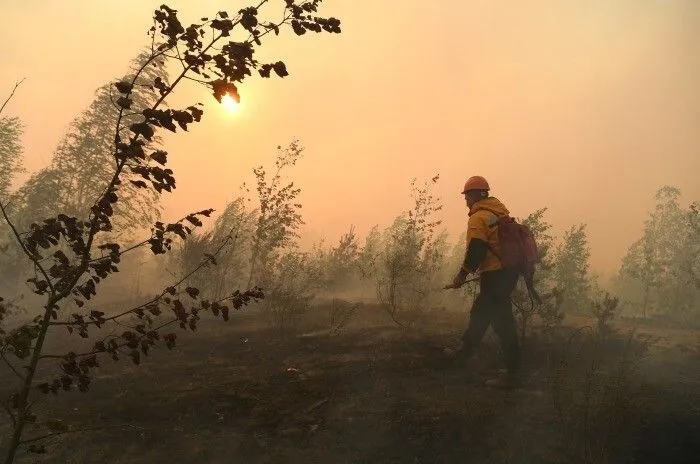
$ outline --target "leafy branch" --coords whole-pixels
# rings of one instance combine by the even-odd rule
[[[178,280],[167,287],[158,295],[142,304],[130,309],[109,317],[104,317],[104,314],[98,312],[90,315],[90,320],[86,321],[82,315],[78,314],[72,314],[74,320],[70,321],[61,321],[51,322],[52,325],[61,325],[68,326],[69,331],[72,331],[74,327],[79,329],[78,332],[83,338],[87,338],[87,328],[90,324],[99,327],[107,322],[114,321],[130,314],[135,314],[140,317],[143,317],[144,311],[151,308],[169,295],[173,296],[176,295],[176,289],[194,275],[210,264],[217,264],[216,258],[229,243],[233,238],[230,233],[226,238],[214,252],[205,254],[205,258],[199,264],[179,278]],[[199,292],[195,287],[186,287],[185,292],[192,296],[196,296]]]
[[[225,298],[211,302],[198,298],[199,290],[190,286],[184,289],[190,300],[181,300],[177,289],[187,277],[181,279],[152,300],[137,308],[106,318],[104,313],[94,310],[84,314],[74,313],[71,321],[58,321],[61,308],[69,297],[81,308],[98,293],[99,283],[118,272],[122,254],[147,244],[155,255],[170,251],[174,234],[185,240],[195,228],[202,225],[201,216],[208,217],[212,210],[199,211],[173,224],[156,223],[148,240],[123,249],[118,243],[100,240],[104,233],[114,231],[113,217],[125,185],[161,193],[175,189],[175,174],[167,166],[167,152],[149,148],[159,130],[187,131],[190,124],[201,122],[203,114],[200,103],[179,110],[165,107],[165,101],[184,79],[191,78],[210,88],[217,102],[226,94],[240,100],[238,85],[255,70],[263,77],[270,77],[272,71],[281,78],[289,75],[283,61],[260,63],[254,57],[254,48],[263,44],[260,39],[271,32],[278,34],[281,26],[288,24],[296,35],[303,35],[306,31],[340,33],[339,20],[315,16],[321,0],[302,1],[284,0],[285,12],[280,23],[260,21],[257,10],[269,0],[263,0],[255,6],[241,9],[232,19],[226,11],[220,11],[214,17],[186,27],[180,22],[176,11],[164,4],[153,13],[154,26],[150,29],[151,52],[131,77],[113,84],[118,94],[109,97],[118,108],[114,129],[113,146],[107,152],[113,153],[114,169],[104,189],[97,197],[85,221],[63,213],[32,224],[26,233],[20,233],[8,213],[5,205],[0,204],[2,215],[37,275],[26,280],[35,294],[46,297],[41,314],[2,339],[2,350],[10,349],[15,357],[28,360],[18,389],[4,405],[12,418],[13,428],[5,464],[13,464],[19,445],[29,442],[22,439],[25,427],[35,422],[30,397],[40,360],[50,357],[42,352],[49,329],[62,324],[86,338],[87,326],[97,326],[133,314],[140,320],[134,328],[96,342],[93,350],[81,355],[71,352],[61,357],[64,376],[49,383],[38,384],[41,391],[48,392],[70,389],[76,380],[80,391],[88,390],[91,369],[98,366],[98,353],[110,353],[115,360],[125,348],[136,363],[160,339],[171,349],[175,341],[175,334],[160,335],[159,330],[173,323],[195,331],[200,312],[209,311],[228,320],[229,309],[224,300],[239,308],[263,296],[259,288],[229,293]],[[158,76],[150,80],[143,75],[150,66],[163,66],[167,59],[179,59],[183,68],[170,84]],[[134,91],[136,87],[150,89],[156,96],[154,102],[139,113],[133,110]],[[151,316],[158,316],[166,309],[172,311],[175,318],[157,326]],[[236,26],[248,31],[249,39],[242,42],[229,39]],[[214,262],[214,257],[208,257],[188,275]],[[211,41],[202,42],[207,33],[211,31]],[[1,112],[20,83],[0,108]]]

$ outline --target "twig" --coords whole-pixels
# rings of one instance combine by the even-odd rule
[[[208,85],[208,82],[204,80],[199,79],[189,76],[185,76],[186,79],[196,82],[201,84]]]
[[[138,243],[118,252],[118,256],[122,256],[128,252],[132,251],[149,243],[149,238]],[[109,254],[108,256],[102,256],[98,258],[92,258],[87,262],[92,263],[111,258]]]
[[[178,280],[178,281],[170,285],[168,288],[172,287],[176,287],[182,284],[190,277],[212,262],[212,257],[216,257],[226,245],[231,238],[229,235],[223,242],[221,246],[209,257],[205,259],[197,266]],[[113,316],[111,316],[100,321],[101,324],[112,321],[134,312],[140,309],[144,309],[149,305],[160,301],[168,292],[167,288],[157,295],[157,296],[140,305]],[[76,325],[76,322],[64,321],[58,321],[54,322],[50,322],[50,325],[65,325],[69,326]],[[97,321],[89,321],[84,323],[87,325],[93,325],[97,324]]]
[[[23,445],[25,444],[34,442],[57,436],[63,435],[69,433],[75,433],[113,428],[125,427],[138,429],[143,430],[143,428],[139,427],[129,424],[121,424],[117,425],[94,427],[90,427],[70,430],[55,432],[31,438],[22,441],[19,443]]]
[[[188,67],[184,59],[183,59],[179,49],[179,45],[176,43],[174,48],[177,54],[177,57],[172,57],[175,58],[182,64],[183,69],[187,70],[189,68]]]
[[[7,365],[20,379],[24,380],[24,376],[21,375],[21,374],[7,358],[6,358],[4,350],[0,350],[0,357]]]
[[[5,411],[10,417],[12,421],[13,428],[17,427],[16,426],[16,419],[9,406],[4,402],[3,402],[1,403],[0,403]]]
[[[149,332],[157,332],[170,325],[177,322],[182,322],[182,319],[176,317],[152,328]],[[98,354],[105,353],[105,350],[92,350],[87,352],[76,354],[75,356],[80,358]],[[65,355],[45,354],[41,355],[41,359],[65,359]],[[211,302],[213,303],[219,303],[234,298],[235,293],[232,294]],[[119,344],[114,347],[117,351],[131,343],[128,341],[123,343]],[[142,333],[137,339],[139,342],[149,335],[146,333]],[[102,338],[103,342],[115,333],[113,331],[109,336]],[[115,336],[111,339],[119,339],[119,336]],[[112,321],[117,323],[117,321]]]
[[[0,108],[0,113],[1,115],[3,111],[8,103],[12,98],[14,95],[16,90],[22,83],[26,78],[22,78],[19,82],[16,83],[13,89]]]
[[[12,231],[17,241],[24,252],[33,263],[35,267],[39,270],[44,277],[51,292],[51,294],[55,294],[55,288],[47,272],[41,264],[39,259],[28,250],[23,241],[16,227],[7,214],[5,207],[0,202],[0,210],[4,219]],[[51,306],[57,302],[55,300],[52,304],[46,306]]]
[[[85,357],[110,352],[106,350],[99,350],[95,349],[87,352],[75,354],[75,358],[83,358]],[[153,328],[150,332],[156,332],[176,322],[181,322],[181,319],[177,318],[173,318]],[[65,359],[65,355],[44,354],[40,356],[43,359]],[[129,345],[132,342],[128,341],[116,345],[112,348],[119,350],[124,347]],[[142,341],[148,334],[141,334],[137,339],[138,342]],[[117,336],[112,338],[113,340],[117,340],[121,337]],[[126,353],[120,351],[121,355]]]

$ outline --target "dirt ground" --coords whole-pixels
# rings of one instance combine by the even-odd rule
[[[698,463],[700,452],[700,363],[698,332],[682,329],[641,327],[637,332],[659,338],[630,376],[630,383],[611,405],[618,406],[632,396],[640,400],[639,410],[590,417],[580,429],[578,413],[557,405],[554,373],[562,374],[560,359],[568,359],[569,379],[585,378],[586,358],[581,349],[568,356],[572,335],[549,339],[534,335],[526,341],[526,380],[523,389],[508,391],[483,386],[501,365],[497,339],[489,333],[474,361],[468,365],[448,361],[441,348],[454,343],[467,322],[464,314],[440,312],[425,314],[414,329],[404,330],[377,315],[378,308],[365,308],[338,336],[324,332],[324,316],[320,314],[287,338],[261,323],[259,316],[238,314],[227,323],[208,321],[197,334],[179,334],[177,349],[170,352],[161,346],[138,366],[125,359],[117,363],[105,358],[88,393],[64,392],[55,400],[49,396],[41,407],[42,417],[60,417],[76,429],[91,428],[95,430],[53,438],[48,442],[50,454],[44,457],[30,456],[19,462],[84,463],[526,463],[534,464],[579,462]],[[612,367],[625,348],[624,337],[620,336],[605,346],[604,355]],[[605,429],[611,419],[624,415],[621,428]],[[577,328],[591,321],[568,318],[564,323]],[[3,372],[0,389],[6,393],[9,381]],[[605,442],[605,452],[596,454],[598,444]],[[52,340],[54,348],[66,340]],[[564,405],[578,401],[571,395]],[[617,327],[624,334],[628,326]]]

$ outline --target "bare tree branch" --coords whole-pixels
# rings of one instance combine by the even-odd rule
[[[229,234],[219,247],[210,255],[203,260],[198,265],[181,277],[175,282],[168,287],[173,288],[177,287],[186,281],[190,277],[198,272],[212,262],[232,239],[231,232]],[[150,305],[159,301],[169,293],[167,289],[161,292],[160,294],[140,305],[110,317],[105,318],[98,323],[102,324],[112,321],[145,308]],[[64,325],[66,326],[79,325],[74,322],[68,321],[55,321],[50,323],[50,325]],[[87,321],[83,324],[90,325],[96,325],[98,321]]]
[[[40,271],[47,283],[52,295],[55,294],[55,289],[51,280],[47,272],[41,264],[39,259],[30,252],[26,247],[16,227],[7,214],[6,207],[0,203],[0,211],[5,221],[11,229],[16,240],[27,257],[33,262],[35,267]],[[52,307],[57,301],[53,301],[46,307]]]
[[[17,89],[22,83],[26,78],[22,78],[21,80],[16,83],[13,89],[0,108],[0,113],[1,115],[3,111],[8,103],[12,98],[14,96],[15,92]]]
[[[0,357],[11,370],[22,380],[24,380],[24,376],[21,375],[21,374],[11,362],[6,358],[4,350],[0,350]]]

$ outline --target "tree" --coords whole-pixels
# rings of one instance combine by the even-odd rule
[[[12,196],[9,209],[18,228],[25,229],[33,222],[55,215],[59,212],[86,220],[93,202],[105,188],[111,178],[114,160],[110,148],[113,143],[114,134],[104,129],[114,125],[119,114],[118,107],[113,104],[112,83],[107,83],[99,88],[91,105],[72,121],[66,134],[55,149],[50,164],[32,175]],[[156,191],[140,188],[130,183],[121,186],[121,201],[114,206],[113,229],[130,240],[137,231],[147,230],[161,216]],[[158,98],[156,93],[137,85],[133,90],[130,111],[122,115],[123,124],[127,126],[137,121],[141,111],[152,106]],[[6,273],[12,283],[21,271],[21,251],[13,248],[8,253]],[[158,79],[167,84],[167,73],[164,65],[146,66],[141,72],[141,79],[150,83]],[[151,51],[143,51],[131,63],[129,73],[122,77],[120,81],[128,81],[148,57]],[[160,139],[157,134],[144,145],[144,149],[154,151],[159,147]]]
[[[33,221],[55,214],[59,211],[83,219],[88,217],[92,203],[109,183],[113,169],[114,159],[110,149],[114,142],[114,135],[104,128],[113,126],[120,113],[119,108],[113,104],[113,85],[108,83],[98,89],[90,106],[71,122],[68,131],[56,148],[49,166],[35,174],[17,193],[15,200],[16,208],[22,208],[16,214],[18,226],[25,227]],[[132,235],[139,229],[147,228],[160,217],[160,209],[156,206],[157,192],[126,183],[121,186],[121,201],[116,205],[113,220],[114,228],[122,234]],[[122,123],[127,127],[137,121],[142,111],[153,106],[160,96],[143,86],[135,86],[130,93],[129,112],[122,112]],[[135,72],[140,69],[140,77],[143,81],[168,83],[166,67],[156,62],[155,66],[142,67],[142,63],[149,58],[150,50],[141,53],[132,61],[130,72],[119,81],[129,81]],[[160,143],[159,136],[155,135],[143,145],[145,150],[156,151]]]
[[[245,202],[243,198],[238,198],[228,204],[216,222],[213,229],[208,237],[211,245],[209,252],[215,251],[223,242],[228,241],[228,245],[219,256],[217,265],[213,266],[209,278],[212,285],[212,294],[215,299],[222,296],[226,285],[234,283],[238,286],[243,286],[247,267],[247,258],[251,249],[252,237],[255,221],[255,213],[245,209]]]
[[[555,282],[554,239],[550,232],[552,225],[544,218],[548,208],[541,208],[528,215],[521,223],[528,227],[532,232],[537,244],[540,261],[536,268],[534,279],[534,285],[543,297],[543,303],[536,306],[530,297],[522,279],[520,279],[512,297],[519,321],[521,342],[525,340],[527,329],[533,317],[537,315],[542,321],[546,329],[551,329],[560,324],[563,319],[563,314],[561,310],[560,299],[557,298],[558,293],[555,289]]]
[[[613,327],[609,323],[617,316],[619,299],[611,295],[605,291],[601,298],[594,299],[591,303],[591,311],[596,319],[596,332],[598,337],[604,339],[610,336],[614,331]]]
[[[216,263],[209,266],[206,275],[200,274],[193,275],[187,283],[201,289],[203,293],[215,299],[222,297],[227,285],[244,286],[244,279],[247,275],[251,245],[256,216],[255,212],[246,210],[244,198],[240,197],[228,203],[223,212],[217,219],[212,229],[202,233],[195,233],[188,240],[184,241],[176,253],[171,254],[173,267],[184,272],[219,248],[223,247],[217,256]]]
[[[664,239],[661,245],[667,249],[668,262],[660,290],[659,301],[665,303],[660,306],[662,310],[684,321],[689,322],[694,319],[700,309],[700,290],[697,271],[700,267],[700,261],[698,251],[700,247],[700,235],[698,234],[696,204],[691,204],[686,210],[677,203],[668,208],[668,220],[672,221],[665,230]]]
[[[323,273],[323,286],[327,291],[336,292],[342,289],[349,287],[350,283],[356,279],[359,274],[358,269],[358,262],[360,255],[360,249],[354,226],[351,226],[348,231],[341,236],[337,244],[326,251],[321,248],[317,250],[317,259],[321,262],[321,266]]]
[[[258,204],[256,222],[253,237],[249,268],[248,289],[255,282],[262,282],[264,274],[269,276],[269,271],[278,256],[277,252],[287,247],[293,247],[298,236],[298,229],[304,224],[299,211],[302,205],[297,202],[297,198],[301,190],[295,187],[293,182],[282,185],[282,174],[285,169],[295,165],[302,155],[304,149],[300,146],[298,140],[293,140],[287,148],[277,147],[278,155],[275,163],[276,169],[271,179],[267,179],[265,169],[261,166],[253,170],[256,180],[256,188]]]
[[[298,323],[301,317],[307,310],[322,282],[322,271],[317,260],[314,260],[312,254],[295,250],[284,250],[277,255],[274,261],[274,266],[265,267],[261,276],[265,284],[265,298],[262,304],[262,311],[271,324],[275,326],[283,336]]]
[[[23,172],[21,138],[23,126],[18,117],[0,117],[0,201],[7,201],[10,194],[10,188],[16,174]],[[12,277],[16,268],[17,258],[17,250],[9,245],[12,240],[9,229],[3,223],[0,227],[0,274],[3,282],[13,281]],[[0,288],[4,287],[0,283]]]
[[[359,252],[358,260],[358,264],[362,277],[370,280],[376,271],[377,265],[377,257],[381,248],[382,235],[378,225],[374,225],[369,231],[365,237],[364,244]]]
[[[227,241],[227,245],[220,254],[216,266],[212,269],[213,275],[202,278],[193,275],[192,282],[199,278],[199,287],[209,289],[215,294],[220,293],[222,282],[239,282],[245,275],[246,281],[240,283],[248,288],[263,282],[263,276],[268,275],[268,268],[273,267],[284,249],[295,247],[298,231],[303,222],[299,212],[301,205],[296,201],[301,190],[295,187],[293,182],[283,184],[285,171],[294,165],[302,157],[304,149],[297,140],[293,140],[287,147],[278,146],[274,173],[270,179],[264,167],[260,166],[253,169],[256,182],[256,208],[248,210],[246,203],[253,202],[251,198],[240,197],[229,203],[210,231],[197,235],[183,244],[176,256],[177,266],[184,269],[218,247],[223,241]],[[247,193],[251,193],[244,183],[243,187]]]
[[[643,318],[652,313],[687,312],[697,304],[698,296],[693,284],[693,271],[697,265],[697,249],[698,235],[694,225],[694,215],[692,205],[688,210],[684,210],[679,203],[681,191],[676,188],[664,185],[655,195],[656,205],[645,222],[642,236],[631,245],[623,260],[618,276],[619,283],[628,303],[640,306]]]
[[[571,227],[564,235],[563,240],[554,257],[554,280],[556,288],[562,292],[562,302],[564,311],[578,310],[589,306],[589,291],[590,287],[589,274],[589,258],[590,254],[586,234],[586,228],[584,224]]]
[[[304,223],[300,212],[302,205],[297,201],[301,190],[291,181],[285,183],[284,174],[302,157],[304,149],[297,140],[293,140],[287,147],[278,146],[274,174],[270,178],[263,166],[252,169],[256,179],[257,206],[252,213],[251,238],[248,251],[249,257],[247,270],[248,274],[246,288],[262,287],[266,288],[266,299],[261,308],[270,322],[278,327],[283,334],[298,321],[300,316],[306,309],[322,282],[322,275],[318,260],[313,258],[311,254],[297,251],[298,231]]]
[[[552,225],[546,220],[547,207],[536,210],[527,216],[521,223],[530,228],[536,241],[540,260],[534,278],[534,282],[539,288],[550,289],[554,284],[554,276],[553,274],[555,267],[554,261],[555,257],[554,238],[551,234]]]
[[[625,295],[642,295],[641,308],[642,317],[647,317],[648,312],[652,295],[652,290],[657,284],[657,280],[659,276],[655,271],[653,264],[652,250],[648,243],[643,239],[639,239],[632,244],[623,258],[621,267],[619,273],[619,283],[623,286],[622,290]],[[635,304],[638,302],[631,302]]]
[[[700,202],[693,202],[690,206],[686,214],[686,218],[687,234],[684,238],[684,242],[681,248],[684,251],[681,256],[680,269],[681,274],[695,289],[700,290]]]
[[[440,178],[436,176],[419,188],[415,179],[411,182],[411,191],[414,204],[412,209],[396,217],[392,225],[378,238],[378,230],[373,230],[367,238],[366,249],[360,254],[360,261],[365,275],[375,283],[377,299],[395,323],[403,326],[417,310],[424,309],[435,297],[441,281],[439,271],[444,269],[444,257],[447,251],[446,237],[444,233],[436,234],[436,229],[442,222],[434,217],[442,208],[438,199],[433,196],[430,190]]]
[[[256,208],[248,210],[245,205],[253,199],[239,198],[229,204],[210,231],[198,235],[192,240],[185,242],[177,255],[178,267],[185,269],[226,243],[217,256],[217,263],[206,277],[192,276],[190,282],[215,296],[220,294],[226,283],[235,282],[249,288],[264,286],[267,290],[265,303],[261,306],[271,323],[281,325],[280,329],[283,333],[292,321],[297,319],[312,297],[311,290],[320,285],[323,278],[321,271],[322,263],[307,253],[300,253],[295,250],[298,231],[303,222],[297,197],[301,191],[293,182],[285,182],[284,173],[302,157],[304,149],[297,140],[293,140],[287,147],[278,146],[274,173],[270,179],[263,165],[252,169],[256,180]],[[249,192],[244,183],[243,189]],[[295,314],[286,314],[289,310]]]
[[[339,20],[315,17],[319,0],[302,3],[286,0],[283,19],[276,24],[258,19],[258,8],[265,0],[256,7],[244,8],[232,17],[224,11],[187,27],[183,26],[174,10],[165,5],[155,10],[151,54],[131,78],[115,83],[115,104],[119,107],[110,148],[112,175],[94,202],[86,219],[61,213],[31,224],[27,232],[21,232],[10,217],[6,206],[0,203],[2,214],[22,250],[37,272],[26,280],[44,301],[39,316],[3,334],[0,343],[2,358],[18,379],[17,389],[1,404],[12,425],[12,436],[3,441],[8,446],[5,464],[13,463],[21,445],[31,443],[27,450],[41,452],[46,450],[39,444],[41,435],[25,438],[25,431],[40,425],[49,427],[52,422],[40,421],[35,414],[35,392],[54,393],[75,388],[87,392],[91,381],[91,373],[106,354],[117,360],[125,355],[137,363],[159,342],[170,348],[175,342],[176,334],[162,332],[175,323],[183,329],[195,330],[201,313],[209,311],[227,320],[230,308],[238,308],[262,296],[260,289],[236,290],[219,300],[212,301],[200,298],[198,289],[182,285],[187,278],[215,259],[215,254],[146,302],[117,314],[108,314],[91,308],[91,301],[100,289],[100,284],[118,270],[122,256],[145,245],[157,256],[169,251],[177,237],[185,239],[213,210],[198,211],[172,223],[155,222],[149,237],[132,245],[106,240],[107,233],[114,237],[115,215],[125,184],[160,193],[175,189],[174,173],[167,167],[167,153],[162,150],[149,150],[149,145],[163,128],[175,132],[201,121],[203,111],[197,104],[178,111],[162,105],[184,79],[193,79],[211,88],[217,101],[227,93],[238,98],[238,84],[256,69],[262,77],[269,77],[272,71],[281,77],[289,75],[283,62],[261,63],[254,59],[255,46],[270,32],[279,33],[281,27],[289,24],[298,36],[308,31],[340,33]],[[65,353],[44,353],[44,345],[48,332],[63,328],[93,343],[84,350]],[[141,110],[137,121],[126,124],[124,118],[132,112],[134,90],[137,86],[152,89],[157,98],[151,107]],[[178,74],[169,84],[157,78],[149,82],[143,70],[173,59],[182,66]],[[59,362],[62,376],[42,378],[37,366],[50,358]],[[96,330],[116,323],[115,332],[95,341],[89,338]],[[236,28],[242,29],[249,38],[244,41],[230,40],[231,32]]]
[[[681,249],[683,230],[683,211],[679,203],[681,191],[675,187],[665,186],[658,190],[655,196],[656,202],[655,208],[645,223],[645,228],[641,241],[644,259],[643,264],[644,269],[640,269],[642,274],[646,273],[645,282],[653,282],[646,288],[656,287],[656,311],[668,312],[678,305],[675,281],[676,277],[674,270],[676,259]]]
[[[15,117],[2,117],[0,120],[0,198],[7,198],[9,194],[13,178],[24,170],[22,163],[22,153],[21,138],[23,130],[23,126],[19,118]]]
[[[682,313],[682,317],[689,322],[697,323],[700,307],[700,202],[693,202],[684,215],[683,230],[678,251],[674,263],[674,273],[677,278],[673,281],[676,285],[677,304]]]
[[[9,198],[11,185],[17,174],[24,172],[24,168],[22,164],[22,151],[21,138],[23,130],[22,122],[16,117],[0,117],[0,202],[5,201]],[[17,250],[9,245],[12,240],[9,228],[0,223],[0,272],[2,283],[8,283],[16,268],[17,260]],[[0,115],[21,83],[21,80],[14,87],[10,95],[0,107]],[[0,283],[0,289],[4,286]]]

